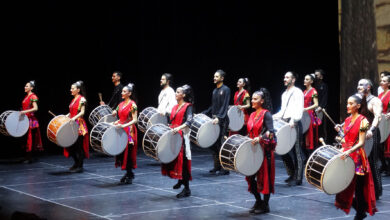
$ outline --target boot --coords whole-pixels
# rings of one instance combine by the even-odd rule
[[[173,189],[179,189],[183,183],[182,180],[178,180],[178,181],[173,187]]]
[[[255,210],[259,208],[259,206],[260,208],[263,201],[261,200],[256,200],[255,204],[253,205],[249,212],[250,213],[255,214]]]
[[[191,192],[189,188],[187,189],[188,188],[184,188],[180,193],[175,196],[178,198],[189,197],[191,194]]]

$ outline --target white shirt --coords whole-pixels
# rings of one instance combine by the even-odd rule
[[[276,118],[281,118],[285,119],[290,118],[296,122],[300,121],[302,117],[304,106],[304,96],[302,91],[298,88],[294,86],[293,87],[285,91],[282,95],[282,101],[281,110],[273,116]]]
[[[170,114],[172,110],[172,109],[177,103],[174,90],[170,87],[169,86],[161,90],[161,91],[158,98],[158,112],[161,113],[165,114],[166,113]]]
[[[379,95],[380,94],[384,91],[381,86],[379,86],[377,92],[378,97]]]

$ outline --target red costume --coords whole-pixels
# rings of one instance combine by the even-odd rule
[[[83,146],[84,156],[85,158],[89,158],[89,141],[88,128],[87,128],[85,120],[81,117],[80,117],[76,119],[76,123],[80,126],[78,132],[79,136],[83,136]],[[83,96],[79,95],[78,96],[74,98],[69,106],[69,110],[70,114],[69,113],[69,118],[72,118],[77,115],[80,111],[82,106],[85,105],[85,99]],[[64,147],[64,155],[69,158],[69,152],[66,147],[65,149]]]
[[[390,91],[389,89],[386,93],[386,95],[383,91],[378,97],[381,99],[383,107],[383,113],[385,114],[389,112],[390,112]],[[390,158],[390,136],[389,136],[384,143],[384,155],[386,158]],[[387,120],[384,118],[382,118],[382,120]]]
[[[42,151],[43,150],[38,120],[37,119],[34,114],[34,112],[29,112],[31,113],[26,113],[27,118],[28,116],[29,122],[29,128],[27,134],[27,142],[25,148],[26,152],[31,152],[33,149],[36,150]],[[22,102],[22,110],[28,110],[33,108],[33,102],[38,102],[38,97],[33,93],[29,93],[31,94],[26,95]]]
[[[259,193],[266,194],[274,193],[275,171],[275,167],[274,150],[276,146],[275,139],[268,140],[260,139],[260,144],[265,154],[270,153],[270,161],[268,161],[267,156],[265,156],[262,164],[259,170],[256,174],[257,184],[257,190]],[[250,116],[247,125],[247,130],[250,138],[254,138],[259,137],[263,129],[264,116],[269,111],[264,109],[257,114],[257,112],[253,112]],[[251,182],[249,177],[245,177],[248,183],[248,191],[251,192]]]
[[[312,109],[313,110],[308,110],[307,113],[309,114],[311,121],[308,131],[306,132],[305,139],[305,143],[306,149],[308,149],[313,150],[317,145],[318,147],[318,128],[321,123],[321,121],[316,115],[314,110]],[[315,88],[311,88],[310,90],[305,90],[304,93],[304,108],[310,107],[314,103],[313,99],[319,97]]]
[[[165,175],[170,177],[170,178],[182,180],[183,178],[183,162],[186,160],[184,159],[185,143],[183,137],[183,133],[180,129],[179,134],[181,135],[182,139],[182,146],[177,158],[171,162],[167,164],[163,164],[161,165],[161,169],[162,175]],[[171,123],[170,128],[174,128],[178,127],[184,123],[186,121],[183,121],[187,108],[191,105],[190,103],[186,103],[178,110],[179,105],[178,104],[173,107],[170,117]],[[189,175],[189,180],[192,180],[191,171],[191,160],[187,160],[187,171]]]
[[[335,206],[341,209],[348,214],[352,205],[354,196],[357,176],[364,176],[364,183],[363,190],[364,200],[366,204],[366,208],[365,211],[372,215],[377,211],[376,207],[376,203],[374,185],[372,175],[367,156],[363,147],[362,147],[357,150],[351,153],[350,156],[354,161],[356,166],[355,176],[350,185],[343,191],[337,194],[336,197]],[[351,149],[359,140],[359,131],[367,131],[369,127],[369,124],[367,120],[363,115],[359,115],[353,123],[351,122],[352,118],[351,116],[346,119],[344,124],[343,129],[345,135],[344,139],[345,141],[342,145],[344,151]]]
[[[241,92],[237,91],[235,92],[234,99],[234,105],[242,105],[246,104],[246,100],[250,99],[250,96],[247,90],[243,89]],[[243,109],[244,117],[244,126],[246,126],[248,121],[249,116],[248,111],[247,109]],[[236,131],[229,131],[229,136],[230,136],[234,134],[238,134],[240,132]]]
[[[126,147],[123,153],[122,153],[115,158],[116,160],[115,165],[116,167],[121,166],[121,170],[126,170],[126,168],[128,161],[128,154],[130,157],[132,167],[130,168],[134,169],[137,168],[136,160],[137,150],[137,129],[134,123],[133,125],[123,128],[128,135],[128,142]],[[119,119],[119,124],[125,124],[133,120],[132,115],[136,110],[137,112],[137,107],[134,101],[130,99],[130,101],[127,105],[125,101],[124,101],[119,104],[117,108],[118,115]],[[133,145],[130,150],[129,148],[129,144]],[[131,151],[130,154],[129,154],[129,150]]]

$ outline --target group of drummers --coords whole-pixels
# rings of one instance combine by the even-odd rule
[[[83,172],[83,160],[89,157],[89,145],[96,151],[115,157],[115,165],[126,172],[118,184],[131,184],[135,176],[133,170],[137,167],[138,129],[143,132],[142,147],[146,155],[160,162],[162,175],[178,180],[173,189],[184,187],[176,198],[189,197],[191,193],[188,181],[192,180],[191,169],[191,153],[190,142],[202,148],[209,148],[213,153],[214,166],[209,173],[213,175],[228,175],[231,170],[244,174],[248,183],[248,191],[254,195],[256,201],[249,213],[259,214],[270,212],[269,204],[270,196],[275,190],[275,153],[281,156],[288,175],[285,181],[289,186],[301,185],[304,175],[309,183],[328,194],[336,194],[335,206],[349,213],[352,206],[356,211],[355,219],[364,219],[367,213],[373,215],[377,210],[375,204],[382,194],[382,173],[390,176],[390,73],[385,71],[381,75],[378,97],[372,95],[373,85],[369,79],[361,79],[358,83],[356,94],[351,95],[347,101],[347,111],[349,115],[342,124],[336,124],[325,111],[327,96],[327,85],[323,82],[324,70],[318,70],[304,77],[304,91],[295,86],[298,76],[293,72],[287,72],[284,76],[285,89],[281,98],[281,110],[273,114],[271,96],[267,88],[261,88],[250,95],[248,78],[239,78],[232,106],[230,101],[231,95],[230,89],[224,83],[227,74],[222,70],[217,70],[214,75],[215,88],[212,93],[210,107],[198,114],[194,114],[194,94],[190,85],[182,85],[174,90],[170,85],[173,76],[168,73],[163,74],[160,81],[161,91],[158,97],[158,108],[149,107],[138,113],[135,96],[135,86],[132,82],[124,86],[121,84],[122,72],[112,73],[112,81],[115,87],[110,100],[105,104],[100,93],[100,104],[89,115],[89,122],[94,126],[90,133],[85,119],[86,103],[84,82],[80,81],[73,83],[70,90],[73,98],[69,106],[69,114],[54,116],[47,127],[47,136],[50,141],[64,148],[64,156],[74,158],[74,164],[69,168],[69,172]],[[38,97],[34,94],[35,82],[31,81],[25,84],[26,95],[22,103],[22,111],[7,111],[0,115],[0,132],[6,135],[26,138],[25,150],[27,163],[32,161],[32,151],[43,149],[38,121],[34,114],[38,109]],[[325,116],[333,123],[338,134],[333,145],[327,145],[320,137],[324,132]],[[382,166],[378,168],[378,160]]]

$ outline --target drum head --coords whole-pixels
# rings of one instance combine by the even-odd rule
[[[67,122],[63,124],[62,124],[60,128],[58,129],[56,137],[56,141],[59,146],[64,147],[68,147],[74,144],[76,141],[78,137],[78,131],[79,127],[77,123],[75,122]]]
[[[9,114],[6,119],[5,124],[6,129],[9,135],[15,137],[20,137],[22,136],[28,131],[29,127],[29,121],[27,116],[25,115],[20,115],[20,112],[16,111],[11,111],[13,112]]]
[[[384,114],[382,114],[382,118],[378,126],[380,133],[380,143],[382,143],[386,141],[389,136],[390,132],[390,118],[388,121],[386,118]]]
[[[348,157],[344,160],[341,159],[340,156],[336,156],[329,161],[325,168],[322,181],[322,187],[324,192],[331,195],[336,194],[342,191],[348,187],[352,180],[355,174],[355,164],[352,158]]]
[[[229,129],[232,131],[238,131],[243,127],[244,123],[244,112],[241,110],[236,106],[230,106],[227,115],[228,113],[229,121]]]
[[[237,151],[235,157],[235,166],[237,171],[246,176],[250,176],[255,174],[260,168],[262,164],[264,157],[263,151],[260,145],[261,144],[252,145],[251,140],[249,140],[245,142],[241,144],[241,145]]]
[[[291,128],[287,123],[279,129],[278,129],[276,133],[277,140],[277,144],[275,149],[275,153],[279,154],[277,155],[282,155],[286,154],[291,150],[295,143],[297,135],[296,130],[295,128]]]
[[[203,148],[207,148],[214,144],[217,140],[219,136],[220,132],[220,128],[219,125],[216,125],[212,124],[212,121],[208,121],[202,125],[198,131],[197,136],[197,140],[198,146],[202,147]]]
[[[304,111],[302,115],[301,121],[302,125],[302,134],[306,133],[310,126],[311,120],[309,113],[306,111]]]
[[[103,117],[99,120],[99,123],[104,123],[102,122],[109,123],[114,122],[118,119],[117,118],[111,115],[107,115]]]
[[[158,113],[155,113],[155,114],[151,116],[148,122],[148,126],[151,126],[157,124],[162,124],[167,125],[168,123],[166,116],[164,116]]]
[[[158,141],[157,146],[157,156],[159,160],[163,163],[169,163],[176,159],[181,149],[182,143],[182,139],[179,133],[174,134],[170,131],[168,131],[163,134]]]
[[[366,138],[365,142],[364,149],[366,153],[367,157],[369,156],[372,150],[373,146],[373,137],[372,137],[368,139]]]
[[[113,126],[109,125],[110,127],[105,131],[101,141],[104,152],[112,156],[116,156],[124,151],[127,145],[128,137],[127,133],[121,128],[117,128]]]

